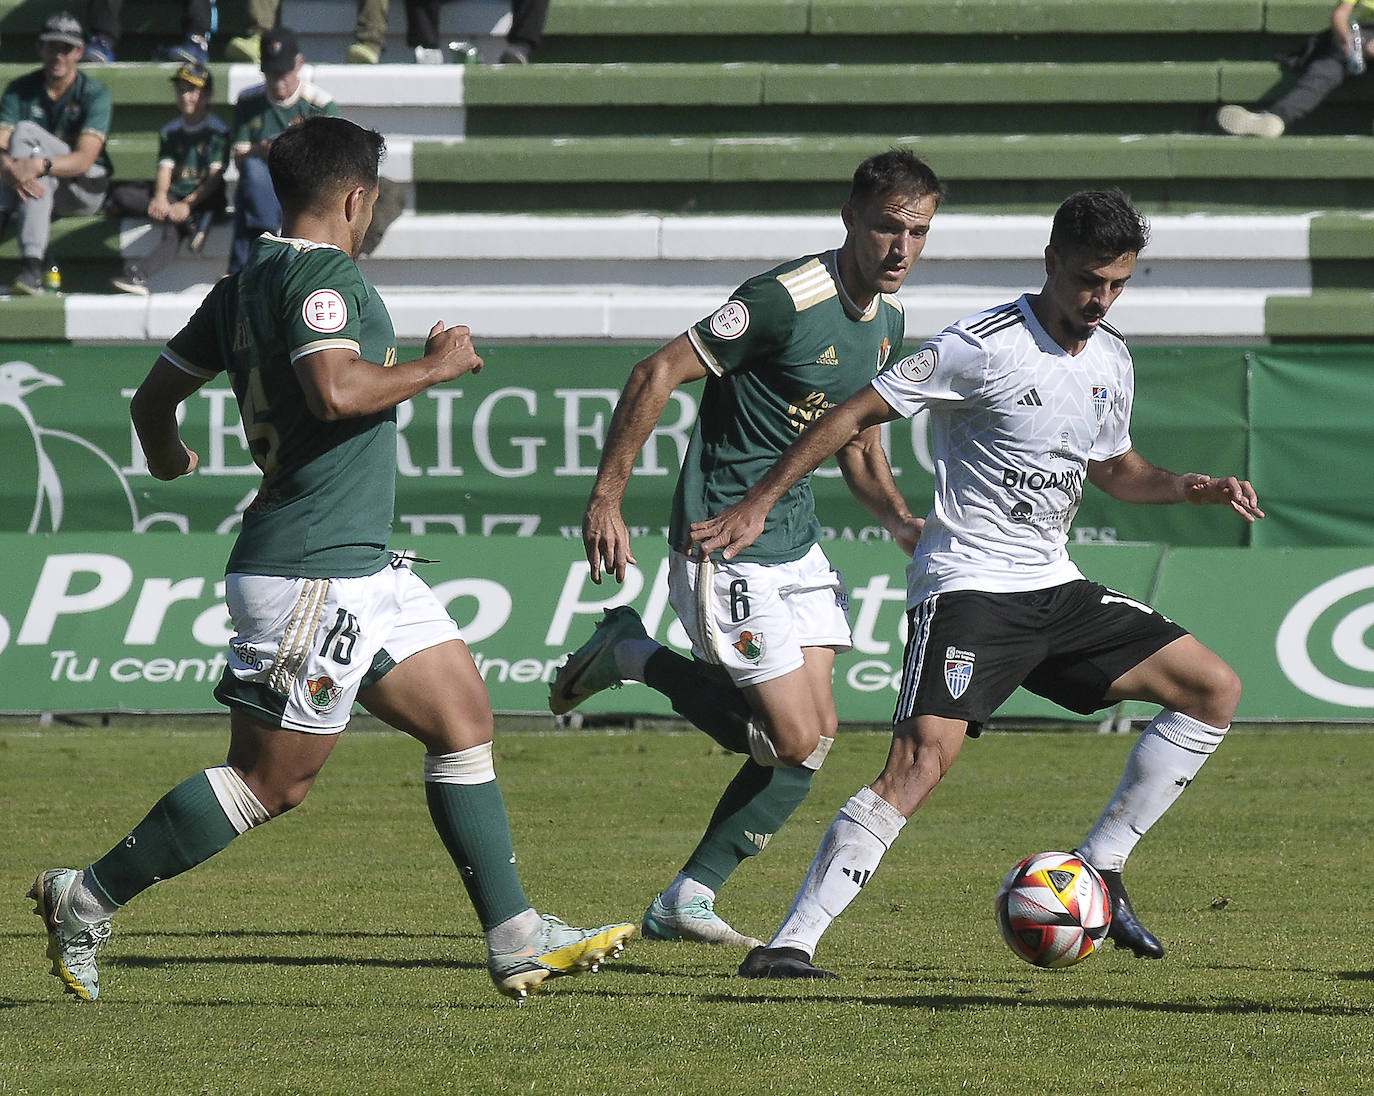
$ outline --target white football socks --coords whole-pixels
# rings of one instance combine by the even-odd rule
[[[1228,728],[1216,728],[1175,711],[1163,711],[1142,731],[1128,758],[1120,781],[1102,813],[1077,850],[1097,869],[1120,871],[1137,842],[1174,803],[1221,741]]]
[[[849,800],[831,823],[785,920],[768,947],[773,948],[796,948],[813,957],[822,935],[870,879],[906,822],[899,810],[865,786]]]
[[[508,954],[520,947],[540,925],[541,917],[535,909],[529,908],[484,932],[489,955]]]
[[[698,897],[704,897],[709,901],[714,901],[715,892],[704,884],[680,871],[671,884],[662,893],[663,904],[670,908],[683,906]]]

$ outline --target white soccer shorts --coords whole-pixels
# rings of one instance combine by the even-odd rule
[[[396,563],[366,577],[315,579],[239,574],[226,576],[226,599],[235,633],[231,640],[228,667],[215,696],[223,702],[247,708],[263,719],[300,732],[334,734],[346,727],[359,688],[375,682],[387,669],[418,652],[462,636],[458,628],[428,586],[398,557]]]
[[[803,666],[803,647],[830,647],[841,653],[853,646],[847,613],[849,592],[840,573],[832,567],[820,545],[815,545],[798,561],[776,564],[701,561],[678,551],[671,552],[668,576],[670,602],[692,643],[694,657],[723,666],[738,686],[747,686],[778,678]]]

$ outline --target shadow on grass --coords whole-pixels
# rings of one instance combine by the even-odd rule
[[[769,1004],[794,1004],[799,1000],[925,1010],[935,1012],[956,1012],[961,1010],[1006,1007],[1061,1010],[1127,1010],[1144,1013],[1166,1013],[1184,1015],[1235,1015],[1266,1014],[1323,1017],[1374,1018],[1374,1006],[1332,1005],[1283,1005],[1268,1001],[1233,1000],[1214,1004],[1179,1001],[1146,1001],[1103,997],[1061,998],[1039,1000],[1022,996],[968,995],[901,995],[855,994],[851,995],[817,994],[805,997],[768,994],[725,995],[714,994],[701,997],[704,1003]]]

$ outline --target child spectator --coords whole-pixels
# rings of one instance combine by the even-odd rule
[[[206,65],[185,63],[171,79],[175,87],[179,116],[160,129],[156,179],[114,184],[106,211],[120,217],[144,217],[163,226],[158,246],[148,258],[127,263],[122,274],[113,280],[114,287],[127,293],[147,295],[149,277],[164,269],[174,258],[183,240],[188,240],[191,253],[201,252],[213,217],[225,209],[224,176],[230,147],[228,126],[211,112],[214,76]]]

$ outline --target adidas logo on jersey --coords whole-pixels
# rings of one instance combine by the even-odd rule
[[[836,350],[832,343],[816,361],[818,365],[836,366],[840,365]]]
[[[1036,389],[1032,387],[1016,401],[1016,404],[1021,406],[1038,407],[1043,406],[1042,401]]]

